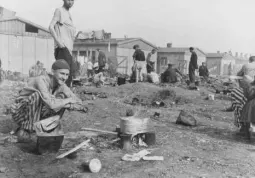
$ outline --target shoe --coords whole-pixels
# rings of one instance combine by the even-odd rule
[[[16,134],[17,135],[17,139],[18,143],[27,143],[36,141],[37,137],[34,136],[34,135],[23,129],[19,129]]]

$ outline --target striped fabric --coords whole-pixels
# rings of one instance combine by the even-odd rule
[[[241,118],[242,110],[244,106],[247,101],[247,99],[244,94],[244,92],[242,88],[235,88],[231,89],[232,106],[233,110],[234,108],[235,121],[235,125],[238,127],[240,127],[240,120]]]
[[[41,120],[43,115],[46,115],[43,113],[49,113],[49,109],[44,105],[39,93],[40,92],[33,92],[33,93],[27,96],[20,96],[16,99],[14,104],[11,107],[11,111],[13,120],[17,123],[20,127],[21,128],[30,132],[33,132],[34,130],[33,126],[35,122],[37,122]]]

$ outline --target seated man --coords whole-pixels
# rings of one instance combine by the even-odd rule
[[[31,134],[35,132],[34,123],[48,118],[52,116],[60,115],[60,118],[66,109],[76,109],[78,110],[83,109],[82,102],[67,86],[65,83],[69,75],[70,68],[68,64],[65,60],[57,60],[52,66],[53,75],[49,74],[35,77],[29,79],[27,87],[23,88],[19,93],[19,95],[16,99],[14,104],[11,107],[11,112],[13,120],[17,123],[19,127],[17,131],[18,141],[23,142],[31,141]],[[75,108],[78,104],[82,108]],[[56,97],[59,96],[59,98]]]
[[[163,83],[176,83],[178,81],[177,77],[177,73],[181,75],[182,76],[181,72],[176,68],[171,67],[173,66],[172,64],[168,64],[168,67],[164,73],[162,74],[161,79]]]
[[[96,84],[96,87],[102,87],[100,86],[104,85],[105,81],[104,83],[105,79],[105,72],[100,72],[96,74],[94,74],[93,79],[94,84]]]
[[[208,70],[205,61],[204,63],[203,61],[202,66],[199,67],[199,76],[205,78],[203,79],[207,79],[209,76],[209,71]]]

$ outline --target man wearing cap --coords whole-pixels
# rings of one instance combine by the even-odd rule
[[[161,79],[163,83],[176,83],[178,81],[177,77],[177,73],[182,76],[184,75],[176,68],[175,67],[174,69],[172,64],[168,64],[168,67],[164,73],[162,74]]]
[[[189,49],[191,53],[191,56],[189,66],[189,75],[190,83],[194,83],[195,81],[195,70],[198,69],[197,58],[197,54],[195,52],[193,47],[190,47]]]
[[[145,61],[145,57],[144,52],[140,49],[139,45],[134,45],[133,49],[135,50],[134,55],[133,53],[134,65],[136,69],[136,82],[141,81],[142,81],[142,73],[143,67],[144,69],[146,64]]]
[[[26,141],[30,140],[31,134],[35,131],[34,127],[34,123],[52,116],[63,115],[65,109],[75,109],[79,110],[84,108],[80,99],[76,97],[76,96],[65,83],[69,75],[70,68],[68,64],[65,60],[57,60],[52,66],[52,71],[53,75],[50,74],[38,76],[33,78],[30,78],[26,87],[21,90],[15,102],[11,107],[11,112],[13,120],[18,124],[19,128],[17,131],[18,141]],[[79,104],[80,108],[74,107],[74,106]]]
[[[73,76],[74,76],[75,69],[74,68],[74,64],[72,56],[73,44],[75,37],[76,30],[73,24],[72,18],[70,14],[69,9],[73,6],[74,2],[74,0],[63,0],[64,3],[62,7],[56,9],[52,20],[49,27],[49,30],[55,41],[55,56],[56,60],[63,59],[69,64],[70,68],[70,74],[66,82],[67,86],[71,86]]]

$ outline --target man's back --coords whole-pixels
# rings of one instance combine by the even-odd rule
[[[106,56],[104,52],[100,51],[99,52],[98,60],[99,66],[105,66],[106,60]]]
[[[143,51],[139,49],[137,50],[136,50],[133,56],[136,61],[145,61],[145,55]]]
[[[164,72],[163,76],[164,74],[165,82],[171,82],[169,83],[176,82],[177,81],[177,77],[176,70],[175,68],[169,68]]]

